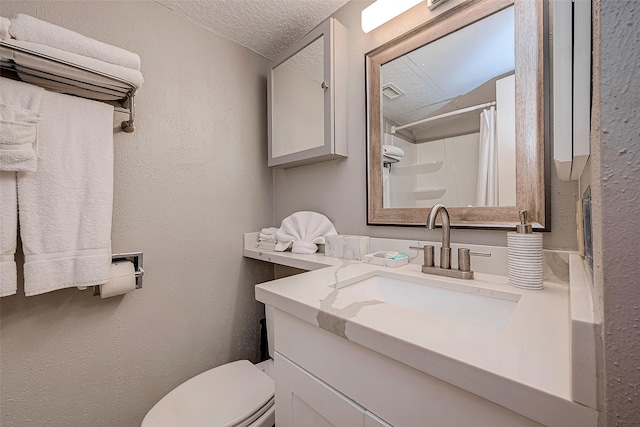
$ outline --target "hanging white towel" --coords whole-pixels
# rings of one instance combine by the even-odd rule
[[[387,208],[391,207],[391,183],[390,170],[386,167],[382,167],[382,176],[383,198],[383,208]]]
[[[16,172],[12,172],[0,171],[0,297],[16,294],[17,285],[15,255],[17,244],[17,193]]]
[[[318,248],[317,244],[324,244],[326,235],[338,235],[331,221],[325,216],[315,212],[301,211],[293,214],[283,220],[280,229],[275,233],[278,241],[275,251],[284,251],[290,247],[293,253],[310,254],[317,252]]]
[[[10,24],[10,20],[7,18],[0,16],[0,40],[5,40],[10,38],[9,32]]]
[[[22,41],[8,40],[4,44],[12,45],[60,60],[112,76],[130,83],[138,89],[142,86],[144,80],[140,71],[102,61],[89,57],[69,52],[44,45]],[[56,62],[15,51],[10,51],[6,48],[1,48],[0,51],[3,58],[12,60],[19,65],[50,73],[52,77],[58,75],[62,77],[84,81],[100,85],[107,82],[113,84],[113,80],[89,74],[72,66],[63,65]]]
[[[39,112],[43,89],[26,83],[0,77],[0,171],[37,171],[37,128],[40,117]]]
[[[34,145],[36,141],[36,129],[43,89],[24,83],[0,77],[0,297],[15,294],[17,285],[15,255],[17,243],[17,182],[16,171],[35,170],[37,165],[37,155]]]
[[[18,172],[19,223],[25,257],[24,274],[25,294],[29,296],[68,287],[99,285],[108,281],[111,262],[111,229],[113,186],[113,107],[103,103],[46,91],[42,98],[39,138],[40,159],[37,173]]]
[[[480,129],[479,152],[479,160],[476,201],[476,206],[498,206],[499,202],[498,197],[498,173],[497,144],[495,119],[495,106],[482,111],[480,115],[481,124]]]
[[[121,48],[104,43],[59,26],[46,22],[25,14],[17,14],[15,18],[11,20],[10,33],[14,39],[45,45],[62,50],[135,70],[140,70],[140,59],[138,55]]]

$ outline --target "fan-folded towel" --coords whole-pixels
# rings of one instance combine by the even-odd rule
[[[25,257],[24,272],[25,294],[29,296],[68,287],[99,285],[108,281],[111,262],[111,231],[113,192],[113,107],[104,103],[46,91],[43,96],[40,110],[42,117],[39,130],[39,146],[40,156],[37,173],[23,172],[18,173],[18,188],[20,231]]]
[[[284,251],[290,247],[293,253],[310,254],[317,252],[318,248],[317,244],[325,244],[325,236],[338,234],[330,220],[325,216],[316,212],[302,211],[293,214],[283,220],[280,229],[275,233],[278,241],[275,251]]]
[[[135,70],[140,70],[140,57],[136,54],[121,48],[104,43],[69,30],[24,14],[17,14],[15,18],[11,20],[10,35],[17,40],[30,42],[48,46],[76,54]]]

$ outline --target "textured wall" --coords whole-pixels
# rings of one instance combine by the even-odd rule
[[[1,425],[6,427],[39,426],[138,426],[150,407],[177,384],[209,368],[243,357],[257,362],[261,304],[255,302],[253,284],[272,278],[273,269],[242,257],[242,234],[272,223],[272,174],[266,166],[266,60],[245,48],[221,38],[151,2],[18,2],[2,2],[1,13],[4,17],[24,12],[141,54],[145,84],[137,97],[136,132],[115,134],[115,176],[113,252],[144,250],[145,270],[144,288],[122,297],[103,300],[91,296],[91,292],[68,289],[28,298],[18,295],[1,299]]]
[[[605,375],[604,392],[607,426],[637,426],[640,421],[640,269],[637,250],[640,234],[636,217],[640,204],[640,95],[638,89],[640,78],[640,10],[636,1],[596,1],[596,33],[594,38],[600,42],[595,51],[596,64],[594,79],[594,109],[599,109],[599,116],[593,125],[591,170],[589,176],[594,186],[594,219],[599,222],[594,238],[595,248],[594,258],[597,298],[601,300],[604,314]]]
[[[360,26],[361,11],[372,1],[351,1],[333,15],[348,29],[348,65],[349,69],[348,88],[348,158],[283,170],[277,170],[275,174],[275,202],[277,223],[297,210],[313,210],[323,213],[331,219],[341,234],[367,235],[377,237],[408,239],[440,239],[440,231],[431,231],[417,227],[367,226],[366,195],[366,118],[364,57],[365,53],[415,27],[426,20],[429,12],[423,3],[368,34],[363,33]],[[544,245],[548,248],[577,249],[575,226],[575,201],[577,197],[577,184],[573,182],[561,182],[556,177],[556,172],[552,169],[551,192],[552,233],[545,233]],[[452,241],[480,244],[506,245],[505,231],[453,230],[451,234]],[[451,4],[460,2],[452,0]]]

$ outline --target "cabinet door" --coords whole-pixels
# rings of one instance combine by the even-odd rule
[[[365,413],[364,409],[352,401],[276,352],[274,355],[275,369],[276,399],[276,426],[281,427],[298,427],[302,426],[315,427],[356,427],[365,425]]]
[[[346,64],[347,60],[347,29],[334,18],[330,17],[281,54],[271,62],[267,89],[268,97],[268,165],[283,168],[292,167],[347,156],[347,127],[346,116],[347,94],[346,86],[347,74]]]

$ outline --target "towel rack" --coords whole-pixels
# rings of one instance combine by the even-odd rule
[[[89,75],[96,75],[113,81],[125,85],[126,89],[119,90],[112,88],[108,88],[112,92],[120,92],[122,98],[115,100],[121,107],[114,107],[114,111],[129,115],[129,120],[121,122],[121,129],[128,134],[134,131],[135,108],[134,103],[136,87],[123,79],[94,70],[63,60],[0,41],[0,49],[4,49],[30,55],[62,65],[68,66],[86,73]],[[87,81],[75,80],[66,77],[62,79],[53,74],[48,69],[39,69],[21,66],[18,68],[14,61],[5,57],[4,55],[0,55],[0,69],[9,71],[22,80],[20,76],[25,75],[49,80],[59,86],[55,91],[65,93],[65,87],[70,88],[82,89],[87,92],[87,96],[82,97],[109,103],[111,102],[101,100],[99,94],[104,93],[105,88],[93,83]],[[73,81],[77,81],[80,85],[73,85]]]

